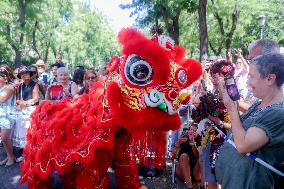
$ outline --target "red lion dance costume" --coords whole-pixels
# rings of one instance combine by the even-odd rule
[[[108,68],[109,74],[106,80],[102,82],[97,82],[89,94],[85,94],[72,101],[65,99],[58,102],[43,101],[31,116],[31,126],[27,135],[27,144],[24,150],[25,160],[21,163],[22,173],[21,183],[27,182],[32,189],[52,188],[53,181],[52,172],[56,171],[62,180],[64,188],[82,188],[91,189],[96,188],[103,189],[108,187],[109,181],[107,171],[108,167],[113,167],[115,176],[117,188],[130,189],[139,188],[140,184],[137,172],[136,158],[142,158],[151,152],[156,157],[154,162],[158,165],[165,162],[166,138],[166,131],[178,129],[180,125],[180,118],[176,112],[181,104],[189,101],[189,95],[179,94],[181,90],[187,87],[199,78],[202,73],[201,65],[197,61],[183,57],[185,52],[183,48],[173,45],[157,36],[150,40],[135,29],[129,28],[121,31],[118,36],[119,42],[123,45],[122,58],[114,57],[110,62]],[[155,150],[149,150],[148,146],[154,146]]]

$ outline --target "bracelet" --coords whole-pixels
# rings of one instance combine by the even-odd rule
[[[180,148],[180,146],[174,145],[175,148]]]
[[[190,146],[196,146],[196,142],[193,142],[188,144],[192,145]]]

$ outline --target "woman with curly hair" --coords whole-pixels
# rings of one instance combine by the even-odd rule
[[[192,113],[192,118],[194,122],[199,123],[197,132],[202,138],[201,145],[203,150],[200,159],[201,159],[203,178],[205,182],[208,182],[208,189],[217,189],[218,187],[217,181],[215,175],[215,162],[219,152],[220,147],[224,142],[224,140],[214,128],[213,125],[226,132],[226,129],[230,127],[227,111],[223,103],[218,91],[218,82],[215,76],[216,72],[224,77],[234,75],[234,67],[228,62],[224,60],[220,60],[212,64],[209,70],[211,82],[213,83],[213,91],[207,92],[203,95],[199,97],[199,102],[196,106]]]

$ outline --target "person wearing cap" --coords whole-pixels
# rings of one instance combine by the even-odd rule
[[[26,144],[26,134],[27,130],[30,125],[30,114],[35,110],[35,106],[38,104],[40,95],[39,94],[39,87],[37,83],[31,79],[34,73],[25,66],[20,66],[18,70],[18,75],[16,76],[22,80],[22,82],[17,89],[17,93],[16,110],[19,112],[18,115],[15,128],[13,139],[13,145],[16,147],[20,148],[24,148]],[[15,160],[18,162],[22,160],[23,160],[22,155]]]
[[[1,136],[2,142],[6,152],[7,157],[3,160],[0,161],[0,165],[5,165],[3,166],[8,167],[14,164],[14,158],[12,142],[11,137],[12,130],[15,122],[15,118],[14,120],[11,115],[12,114],[14,105],[13,106],[13,101],[15,89],[11,84],[12,80],[13,81],[11,69],[7,66],[5,65],[1,65],[0,68],[0,122]]]

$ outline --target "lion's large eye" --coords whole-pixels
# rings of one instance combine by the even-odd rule
[[[185,86],[187,84],[188,80],[188,76],[186,72],[183,68],[179,68],[176,72],[175,77],[177,81],[180,86]]]
[[[149,84],[152,80],[153,69],[152,68],[148,62],[147,62],[139,56],[132,54],[127,58],[124,70],[125,75],[127,79],[131,84],[143,86]]]

